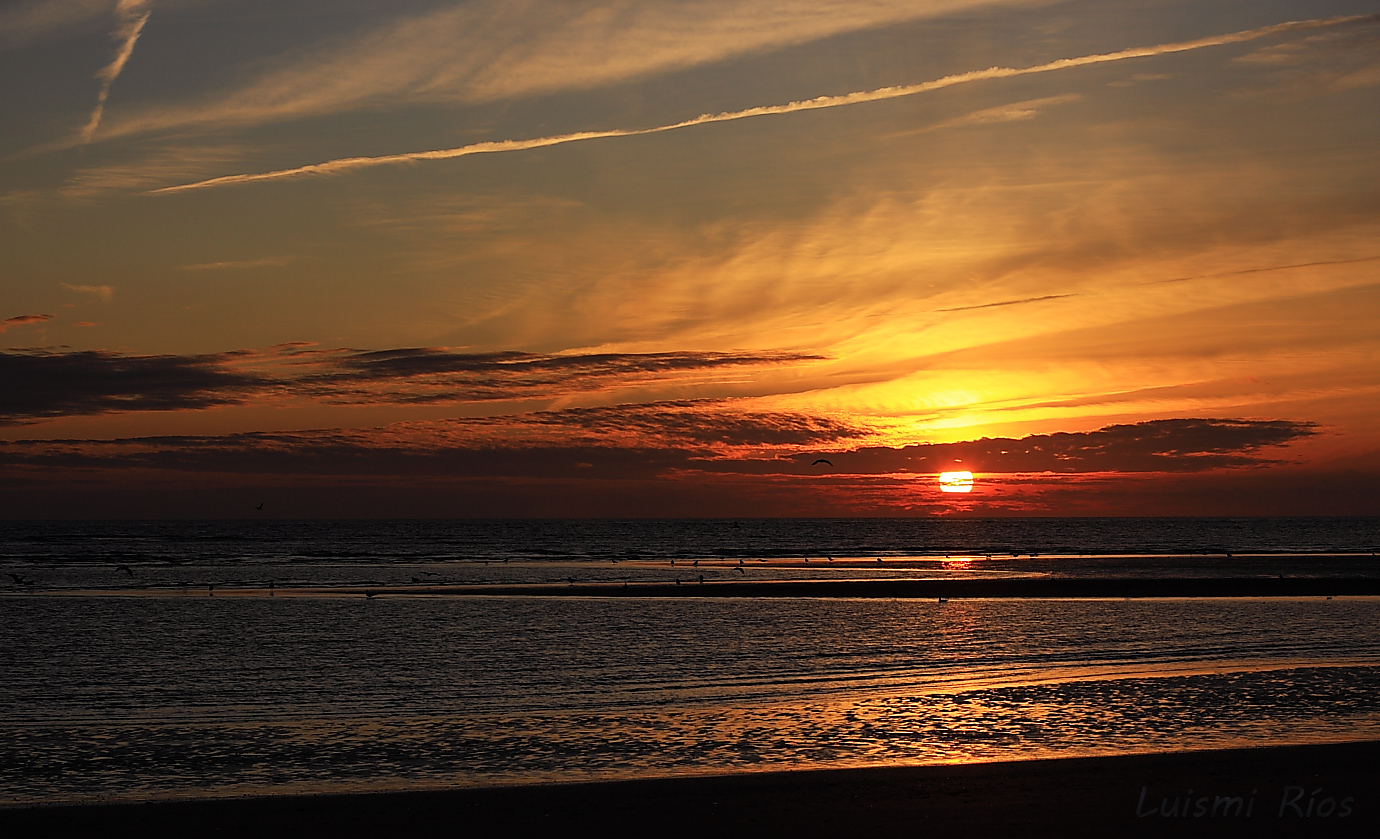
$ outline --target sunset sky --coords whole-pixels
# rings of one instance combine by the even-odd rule
[[[396,0],[15,0],[0,7],[0,492],[5,516],[647,516],[1380,514],[1380,2],[1251,0],[908,0]],[[939,472],[973,471],[972,493],[940,493]]]

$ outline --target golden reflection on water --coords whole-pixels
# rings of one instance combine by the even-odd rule
[[[453,598],[183,598],[10,598],[0,620],[13,643],[0,719],[0,801],[401,788],[804,768],[980,761],[1380,737],[1380,641],[1374,634],[1380,601],[1146,601],[568,600]]]

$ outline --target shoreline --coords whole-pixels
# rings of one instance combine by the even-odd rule
[[[380,832],[429,836],[481,830],[523,834],[556,830],[625,835],[653,830],[662,835],[754,834],[824,836],[882,832],[958,832],[980,836],[996,830],[1019,830],[1022,836],[1066,836],[1104,830],[1109,835],[1164,836],[1201,835],[1376,835],[1380,822],[1380,741],[961,764],[764,772],[455,789],[233,798],[184,799],[139,803],[40,806],[0,809],[0,827],[12,835],[56,835],[59,831],[136,830],[150,836],[202,833],[271,835]]]
[[[1380,597],[1380,577],[1231,577],[1227,578],[1052,578],[716,581],[596,583],[591,582],[471,585],[383,585],[215,587],[213,597],[309,597],[313,596],[388,597],[406,596],[441,597],[733,598],[976,599],[1088,599]],[[181,587],[155,586],[146,588],[74,589],[48,589],[0,592],[0,596],[157,597],[208,597],[204,586]]]

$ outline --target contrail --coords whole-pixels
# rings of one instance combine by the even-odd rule
[[[90,143],[100,123],[111,86],[122,70],[129,58],[149,16],[147,0],[119,0],[116,10],[120,22],[113,34],[119,40],[120,45],[113,60],[96,75],[101,84],[96,103],[89,121],[82,131],[82,143]]]
[[[1286,32],[1330,27],[1362,21],[1380,20],[1380,15],[1355,15],[1303,21],[1293,21],[1234,33],[1154,46],[1130,48],[1116,52],[1062,59],[1026,68],[995,67],[953,75],[913,85],[889,87],[714,114],[705,114],[676,123],[640,129],[614,129],[573,133],[523,140],[488,141],[455,148],[369,157],[342,158],[293,168],[260,173],[228,175],[201,181],[155,189],[150,193],[168,193],[242,183],[329,174],[369,167],[456,158],[475,154],[518,151],[602,138],[640,136],[712,123],[725,122],[754,117],[830,108],[905,97],[971,82],[1036,74],[1089,65],[1196,50],[1209,47],[1250,41]]]

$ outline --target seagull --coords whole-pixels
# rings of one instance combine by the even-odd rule
[[[260,502],[255,508],[257,510],[262,510],[264,507],[264,502]]]
[[[692,562],[692,566],[697,567],[698,565],[698,560],[696,560]]]
[[[120,565],[116,567],[115,571],[122,571],[129,575],[131,578],[135,575],[131,568],[127,565]]]
[[[833,465],[831,461],[824,458],[814,460],[811,466],[815,466],[821,464],[826,464],[832,467]]]
[[[364,595],[365,593],[366,599],[371,599],[379,593],[369,590],[365,590]]]
[[[745,574],[745,573],[744,569],[740,566],[735,568],[735,570],[739,572],[741,574]]]

